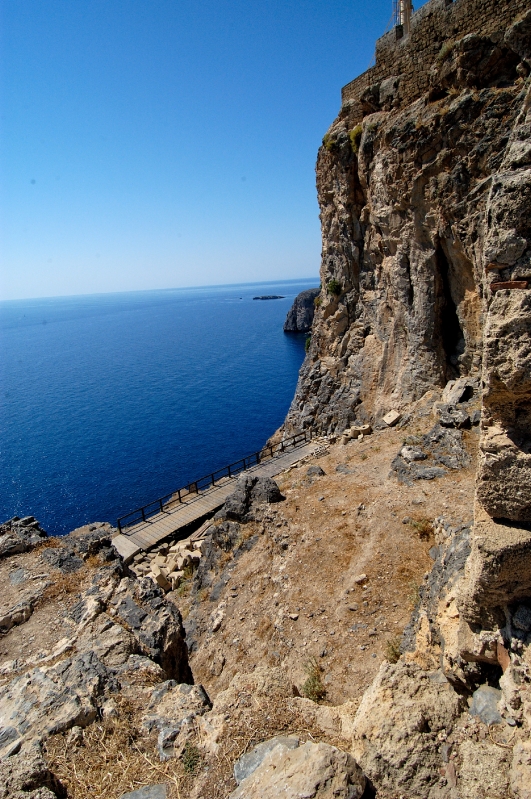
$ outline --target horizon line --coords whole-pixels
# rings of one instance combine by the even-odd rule
[[[289,284],[314,280],[313,276],[309,277],[305,277],[275,280],[261,280],[246,282],[241,282],[208,284],[192,286],[180,286],[163,288],[143,289],[134,289],[111,291],[107,291],[58,295],[47,295],[24,297],[5,299],[0,298],[0,305],[15,302],[19,302],[35,300],[43,300],[62,299],[80,297],[87,297],[108,296],[122,294],[131,294],[164,292],[194,290],[204,289],[227,288],[243,286],[268,285]],[[320,282],[319,275],[315,279]]]

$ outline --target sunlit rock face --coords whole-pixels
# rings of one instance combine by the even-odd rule
[[[491,35],[470,34],[437,49],[434,57],[422,66],[422,81],[413,82],[402,52],[403,75],[390,73],[372,85],[361,85],[346,102],[324,138],[316,168],[322,235],[321,291],[317,301],[311,344],[285,426],[289,432],[310,427],[324,432],[341,431],[355,422],[379,420],[390,408],[399,408],[459,376],[479,376],[485,355],[486,381],[494,393],[491,351],[484,340],[485,330],[499,329],[499,307],[507,305],[529,331],[529,311],[521,308],[531,276],[531,169],[529,64],[526,60],[530,23],[527,17]],[[510,518],[527,518],[528,511],[512,509]]]

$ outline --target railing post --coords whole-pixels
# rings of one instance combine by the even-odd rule
[[[145,523],[146,520],[144,508],[142,506],[141,511],[142,519]]]
[[[211,481],[213,487],[215,484],[214,475],[212,472],[211,477]]]
[[[181,493],[181,489],[178,489],[178,498],[180,503],[182,503]]]
[[[122,530],[121,526],[121,522],[119,518],[117,521],[117,527],[120,534]]]
[[[162,499],[159,499],[159,501],[160,511],[163,512],[163,506]]]
[[[231,475],[231,467],[230,465],[226,468],[228,468],[228,476],[230,479]]]

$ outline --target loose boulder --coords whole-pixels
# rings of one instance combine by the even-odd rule
[[[253,517],[253,512],[257,505],[280,502],[284,499],[275,481],[266,477],[258,477],[251,475],[244,475],[238,479],[235,491],[228,497],[223,507],[217,514],[217,518],[232,519],[238,521],[250,521]]]
[[[285,799],[299,799],[303,797],[310,799],[361,799],[365,788],[366,780],[361,770],[352,756],[327,744],[308,742],[294,749],[280,741],[272,750],[267,753],[258,767],[240,783],[239,787],[230,795],[230,799],[276,799],[281,796]]]

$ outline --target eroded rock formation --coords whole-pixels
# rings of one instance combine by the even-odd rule
[[[297,295],[291,308],[287,315],[283,330],[286,332],[305,333],[310,331],[312,326],[314,316],[315,302],[320,293],[320,288],[306,290]]]

